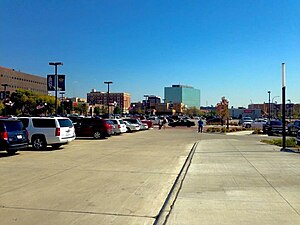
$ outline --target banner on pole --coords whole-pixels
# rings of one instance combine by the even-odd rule
[[[58,90],[63,91],[65,91],[65,75],[58,75]]]
[[[47,75],[47,91],[55,91],[55,75]]]

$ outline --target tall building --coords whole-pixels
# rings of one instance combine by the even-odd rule
[[[91,91],[93,92],[87,93],[87,102],[90,104],[97,104],[105,106],[107,106],[108,101],[111,109],[111,106],[117,106],[121,109],[123,113],[127,113],[129,109],[131,101],[130,94],[128,93],[109,93],[109,102],[107,98],[108,97],[108,93],[107,92],[103,92],[97,91],[94,89]]]
[[[0,81],[1,87],[0,85],[1,90],[0,91],[4,91],[4,84],[5,86],[6,91],[11,93],[18,89],[30,90],[39,94],[46,95],[48,95],[47,88],[47,79],[44,77],[29,74],[17,71],[13,69],[6,68],[0,66]]]
[[[165,102],[170,103],[182,103],[188,107],[188,108],[193,107],[201,108],[200,107],[200,90],[198,89],[196,89],[190,86],[184,85],[172,85],[172,87],[165,87],[164,90]]]

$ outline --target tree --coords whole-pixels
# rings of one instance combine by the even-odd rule
[[[0,114],[3,114],[4,108],[5,107],[3,103],[1,101],[0,104]]]
[[[100,108],[101,107],[98,106],[94,107],[94,114],[98,116],[99,114],[100,116]]]
[[[116,106],[114,109],[114,112],[112,113],[117,114],[121,114],[121,110],[120,107]]]
[[[220,103],[217,103],[216,107],[217,113],[221,118],[222,120],[221,119],[222,124],[222,126],[225,119],[229,119],[229,108],[228,110],[229,101],[223,96]]]

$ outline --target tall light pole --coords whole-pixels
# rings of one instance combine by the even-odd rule
[[[285,110],[286,112],[285,97],[286,86],[285,75],[285,63],[282,63],[282,147],[281,151],[285,151],[286,145],[286,136],[285,119],[286,115]]]
[[[268,91],[269,100],[268,101],[268,119],[270,122],[270,97],[271,91]]]
[[[114,83],[111,81],[107,81],[103,83],[108,85],[107,100],[108,113],[108,117],[110,117],[110,111],[109,106],[110,100],[109,99],[110,97],[109,92],[110,94],[110,89],[109,88],[110,84]]]
[[[55,66],[55,114],[57,114],[57,95],[58,83],[57,70],[57,66],[59,65],[63,65],[63,63],[61,62],[49,62],[49,65],[54,66]]]

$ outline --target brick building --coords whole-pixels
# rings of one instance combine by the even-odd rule
[[[91,105],[95,104],[105,106],[107,106],[109,102],[110,108],[110,112],[112,112],[112,108],[113,108],[116,106],[120,108],[123,114],[124,113],[128,113],[131,101],[131,98],[129,93],[109,93],[109,100],[108,102],[107,96],[108,98],[108,93],[106,92],[101,92],[94,90],[91,91],[93,92],[87,93],[87,103],[89,103]]]

